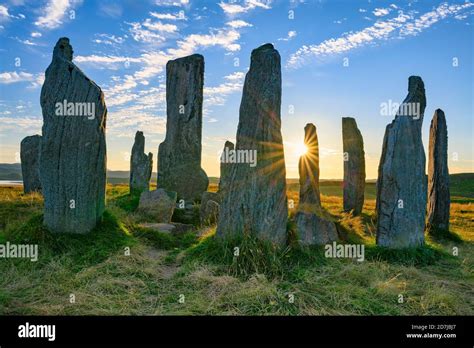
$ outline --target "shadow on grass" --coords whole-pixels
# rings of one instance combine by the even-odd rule
[[[450,241],[458,243],[463,243],[463,239],[457,234],[454,232],[448,230],[431,227],[429,230],[428,236],[432,238],[435,241],[439,242],[443,242]]]
[[[82,269],[102,262],[120,249],[124,250],[125,247],[131,247],[135,242],[126,227],[113,215],[109,212],[105,211],[101,222],[88,234],[56,234],[49,231],[43,224],[43,215],[39,214],[35,215],[26,223],[16,228],[6,231],[4,237],[5,241],[18,244],[38,244],[39,254],[38,264],[45,264],[56,258],[67,258],[67,263],[73,271],[78,271]]]
[[[133,212],[138,208],[140,197],[140,193],[133,193],[131,194],[127,193],[116,197],[109,200],[112,202],[117,206],[127,212]]]
[[[196,243],[198,238],[195,232],[191,232],[176,234],[161,232],[146,228],[142,227],[134,227],[133,231],[133,235],[141,239],[146,241],[154,247],[158,249],[162,249],[167,250],[178,248],[182,248],[184,249],[189,247]]]

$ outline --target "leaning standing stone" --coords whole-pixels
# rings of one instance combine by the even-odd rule
[[[130,165],[130,193],[139,193],[149,190],[149,184],[152,172],[153,160],[153,154],[150,152],[147,156],[144,152],[145,142],[145,138],[142,131],[137,131],[135,137],[134,146],[133,144]]]
[[[299,158],[300,192],[298,210],[295,217],[298,239],[299,243],[303,245],[319,245],[328,243],[338,239],[337,231],[335,223],[325,218],[321,206],[319,184],[319,148],[316,127],[310,123],[305,126],[305,144],[308,152]]]
[[[447,156],[448,141],[447,134],[447,127],[445,115],[441,109],[437,109],[431,122],[429,144],[428,183],[428,205],[427,222],[429,231],[433,231],[437,229],[449,230],[450,204],[449,174]]]
[[[266,44],[252,51],[250,67],[245,79],[240,111],[235,151],[245,155],[246,163],[234,163],[231,167],[230,180],[222,201],[220,208],[217,231],[217,236],[222,237],[233,235],[250,235],[281,245],[285,244],[287,237],[286,227],[288,214],[287,209],[285,161],[282,141],[280,109],[281,105],[281,74],[280,55],[271,44]]]
[[[20,153],[22,174],[24,190],[25,193],[28,193],[36,191],[41,191],[41,185],[39,171],[40,152],[41,140],[41,135],[26,136],[21,142],[20,147]]]
[[[424,238],[427,192],[427,182],[425,172],[425,155],[422,141],[421,130],[426,102],[424,83],[420,77],[412,75],[409,79],[408,94],[391,124],[386,127],[381,158],[378,171],[376,208],[377,214],[377,232],[376,239],[378,245],[391,248],[417,247],[424,244]]]
[[[204,57],[196,54],[190,56],[174,60],[168,62],[166,68],[166,92],[167,112],[166,139],[159,145],[158,156],[158,174],[157,183],[158,187],[177,192],[179,198],[189,201],[198,200],[203,192],[207,190],[209,182],[207,175],[201,167],[202,108],[203,96],[204,64]]]
[[[102,90],[92,81],[72,62],[73,51],[68,38],[60,38],[54,49],[52,61],[46,71],[44,83],[41,92],[41,103],[43,118],[40,170],[40,174],[44,198],[44,223],[51,231],[61,233],[86,233],[95,227],[97,222],[101,220],[105,204],[106,166],[106,149],[105,132],[107,111]]]
[[[352,211],[353,215],[359,215],[362,211],[364,200],[365,178],[365,163],[363,139],[356,122],[354,118],[347,117],[343,117],[342,120],[343,145],[344,159],[344,174],[343,197],[343,207],[346,212]]]

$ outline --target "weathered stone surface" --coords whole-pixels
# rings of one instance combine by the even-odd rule
[[[353,215],[358,215],[362,212],[364,201],[365,177],[365,157],[363,139],[356,122],[354,118],[344,117],[342,119],[343,149],[344,155],[344,174],[343,197],[343,207],[346,212],[352,211]]]
[[[214,224],[217,220],[219,209],[220,195],[219,193],[206,191],[202,194],[201,198],[200,213],[200,220],[201,224]]]
[[[281,131],[281,72],[280,55],[271,44],[266,44],[252,51],[250,68],[246,76],[240,108],[239,122],[236,141],[236,151],[246,150],[251,151],[256,151],[257,161],[256,165],[252,166],[247,163],[232,163],[229,184],[220,207],[217,231],[219,237],[238,234],[249,234],[261,239],[268,240],[275,244],[282,245],[287,241],[286,225],[287,221],[286,173]]]
[[[139,205],[137,211],[142,213],[148,216],[154,220],[158,222],[167,223],[171,222],[171,218],[173,214],[176,205],[177,197],[177,193],[173,191],[169,191],[162,189],[158,189],[156,190],[143,192],[140,196]]]
[[[308,152],[299,158],[299,181],[300,185],[299,206],[295,218],[299,242],[304,245],[323,244],[339,239],[335,223],[325,218],[321,206],[319,184],[319,148],[316,127],[310,123],[305,126],[305,144]]]
[[[149,190],[149,184],[152,172],[153,162],[153,154],[150,152],[147,156],[144,152],[145,142],[145,138],[142,131],[137,131],[135,137],[134,146],[133,144],[130,162],[130,193],[137,193]]]
[[[40,164],[40,176],[44,198],[44,223],[52,232],[77,233],[85,233],[90,231],[102,217],[105,204],[106,166],[106,149],[105,132],[107,111],[102,90],[82,72],[72,61],[73,51],[68,38],[60,38],[54,49],[52,61],[46,71],[44,83],[41,92],[41,103],[43,118]],[[63,111],[60,104],[68,106]]]
[[[203,56],[196,54],[167,62],[166,73],[167,77],[166,88],[167,115],[166,138],[159,146],[158,155],[158,174],[157,183],[158,187],[177,192],[179,197],[188,200],[195,200],[200,198],[202,192],[206,191],[209,183],[208,177],[201,167],[202,108],[203,96],[204,62]]]
[[[429,232],[438,229],[449,230],[450,202],[449,175],[447,153],[448,146],[447,127],[445,115],[441,109],[437,109],[434,114],[430,127],[429,150],[428,173],[428,203],[427,222]]]
[[[227,163],[225,160],[225,154],[230,152],[234,150],[234,145],[231,141],[226,141],[224,147],[222,155],[220,161],[220,177],[218,191],[221,195],[224,195],[227,188],[231,179],[230,177],[232,165],[232,163]]]
[[[41,191],[41,186],[39,170],[41,139],[40,135],[26,136],[21,142],[20,147],[20,152],[22,175],[23,180],[24,192],[27,193],[38,191]]]
[[[408,94],[391,124],[386,127],[381,158],[378,171],[376,208],[377,212],[377,234],[376,239],[378,245],[393,248],[412,247],[422,245],[424,241],[425,220],[427,193],[427,182],[425,172],[425,156],[421,134],[421,130],[426,102],[424,84],[421,78],[416,76],[410,76],[409,81]]]

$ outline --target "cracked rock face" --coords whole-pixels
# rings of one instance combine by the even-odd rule
[[[198,200],[203,192],[207,190],[209,182],[208,178],[201,166],[202,111],[203,93],[204,65],[204,57],[197,54],[167,62],[166,73],[167,78],[166,87],[167,116],[166,133],[166,139],[159,145],[158,156],[158,174],[157,183],[158,187],[177,192],[179,199],[184,199],[188,201]]]
[[[26,136],[21,142],[20,147],[20,153],[22,174],[24,190],[25,193],[37,192],[41,192],[41,186],[39,170],[41,139],[40,135]]]
[[[144,191],[149,191],[149,184],[152,172],[153,160],[153,154],[149,153],[147,156],[144,152],[145,142],[145,138],[142,131],[137,131],[135,137],[134,146],[133,144],[130,162],[130,193],[140,193]]]
[[[51,231],[59,233],[88,233],[101,219],[105,204],[106,168],[106,151],[105,132],[107,111],[102,90],[92,81],[72,62],[73,50],[68,38],[60,38],[54,49],[52,61],[46,71],[44,83],[41,92],[41,103],[43,118],[41,149],[40,174],[44,198],[44,223]]]
[[[434,114],[433,118],[431,122],[429,144],[428,183],[428,207],[427,218],[428,230],[431,231],[436,229],[449,230],[450,202],[449,175],[447,154],[448,146],[447,125],[445,115],[441,109],[437,109]]]
[[[319,148],[316,127],[310,123],[305,126],[305,144],[307,148],[307,152],[299,160],[300,189],[299,204],[295,219],[299,242],[304,245],[319,245],[331,242],[338,239],[337,229],[335,223],[325,218],[321,205],[319,185]]]
[[[359,215],[362,211],[364,200],[365,178],[365,159],[363,139],[356,122],[354,118],[344,117],[342,120],[343,146],[344,156],[344,174],[343,197],[343,207],[346,212],[352,211],[353,215]]]
[[[381,158],[378,171],[376,208],[377,212],[377,234],[376,239],[378,245],[391,248],[399,248],[421,246],[424,242],[424,236],[427,193],[427,182],[425,172],[425,156],[421,134],[421,130],[426,102],[424,84],[421,78],[416,76],[410,76],[409,81],[408,94],[391,124],[387,126],[384,138]]]
[[[246,234],[280,245],[285,244],[287,239],[286,225],[288,216],[286,190],[286,174],[281,129],[281,118],[280,114],[281,100],[281,70],[280,55],[271,44],[266,44],[252,51],[250,68],[246,75],[239,115],[239,122],[235,150],[249,154],[256,154],[257,162],[252,165],[248,163],[233,163],[229,175],[230,179],[220,206],[217,233],[218,237]]]

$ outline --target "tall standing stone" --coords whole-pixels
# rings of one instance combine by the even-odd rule
[[[315,125],[310,123],[305,126],[305,144],[308,151],[299,158],[299,177],[300,189],[298,210],[295,217],[296,224],[299,242],[304,245],[321,245],[338,239],[337,231],[335,223],[325,218],[323,212],[321,205],[319,183],[319,148],[317,134]]]
[[[21,142],[20,147],[20,152],[22,175],[23,180],[24,192],[27,193],[38,191],[41,191],[41,186],[39,170],[41,139],[40,135],[26,136]]]
[[[365,157],[363,139],[360,131],[359,130],[355,119],[348,117],[342,117],[343,148],[344,156],[344,174],[343,197],[343,207],[346,212],[352,211],[353,215],[358,215],[362,212],[364,201],[365,177]]]
[[[447,155],[448,142],[447,133],[447,127],[445,115],[441,109],[437,109],[434,114],[433,118],[431,122],[429,144],[428,179],[428,209],[427,218],[428,230],[432,231],[436,229],[449,230],[450,204],[449,173]]]
[[[105,203],[106,169],[106,148],[105,133],[107,109],[101,89],[92,81],[72,62],[73,50],[68,38],[60,38],[55,47],[51,63],[46,71],[44,83],[41,92],[41,103],[43,118],[40,170],[44,199],[44,223],[52,232],[69,233],[88,233],[102,217]]]
[[[228,163],[227,160],[234,150],[234,145],[231,141],[226,141],[225,143],[223,152],[220,159],[220,177],[218,191],[221,195],[225,194],[230,181],[230,176],[232,167],[232,163]]]
[[[275,244],[282,245],[287,241],[286,225],[287,221],[286,173],[281,131],[281,118],[280,114],[281,100],[281,70],[280,55],[271,44],[266,44],[252,51],[250,67],[245,79],[241,104],[235,150],[247,158],[247,163],[234,163],[231,167],[230,180],[222,201],[218,220],[217,235],[221,237],[232,235],[252,235],[258,238],[270,241]]]
[[[204,59],[202,55],[195,54],[184,58],[168,61],[166,68],[166,74],[167,78],[166,87],[167,117],[166,138],[159,146],[158,155],[158,174],[157,183],[158,187],[177,192],[180,199],[191,200],[199,199],[202,193],[207,190],[209,182],[208,178],[201,166],[202,111],[203,93],[204,67]]]
[[[381,158],[378,171],[376,208],[377,212],[377,232],[376,239],[378,245],[391,248],[399,248],[419,246],[424,243],[424,236],[427,194],[427,182],[425,172],[425,155],[422,140],[421,130],[426,102],[424,83],[420,77],[412,75],[409,79],[408,94],[404,101],[401,105],[394,120],[386,127]]]
[[[145,138],[142,131],[137,131],[135,137],[134,146],[133,144],[130,162],[130,193],[140,193],[144,191],[149,191],[149,184],[152,172],[153,162],[153,154],[150,152],[147,156],[144,152],[145,142]]]

